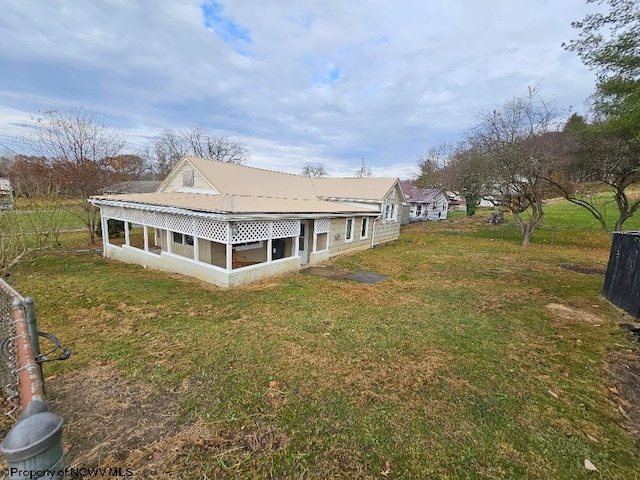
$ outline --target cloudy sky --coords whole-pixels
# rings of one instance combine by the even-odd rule
[[[363,157],[375,175],[409,177],[415,169],[416,157],[444,142],[451,142],[473,123],[478,113],[526,92],[528,86],[542,80],[542,95],[563,110],[584,111],[584,101],[594,90],[594,75],[585,68],[574,53],[565,51],[560,45],[578,34],[569,24],[594,9],[582,0],[397,0],[393,2],[378,0],[349,1],[339,0],[3,0],[0,23],[0,149],[20,150],[20,125],[40,111],[59,106],[81,106],[105,116],[107,123],[127,132],[130,151],[140,148],[163,128],[181,129],[198,123],[218,134],[243,141],[251,154],[250,165],[298,173],[306,163],[323,164],[330,174],[353,176]]]

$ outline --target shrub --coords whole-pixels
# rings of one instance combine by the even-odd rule
[[[124,222],[119,220],[113,219],[107,219],[108,228],[108,232],[109,238],[116,237],[125,231]],[[102,223],[99,218],[96,224],[95,231],[98,236],[102,239]],[[131,230],[132,225],[129,223],[129,230]]]

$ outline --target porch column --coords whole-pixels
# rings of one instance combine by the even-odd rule
[[[229,271],[233,270],[232,269],[232,262],[233,248],[231,243],[227,243],[226,246],[226,269]]]
[[[295,236],[294,238],[293,236],[293,255],[294,257],[299,255],[299,236]]]
[[[172,253],[172,233],[168,228],[166,231],[167,247],[167,251],[168,253]]]
[[[267,241],[267,263],[272,262],[273,258],[273,255],[272,238],[269,238]]]
[[[108,220],[107,216],[101,215],[101,227],[102,231],[103,249],[103,256],[106,256],[107,252],[107,247],[109,244]]]
[[[148,231],[148,227],[147,225],[143,225],[144,243],[144,249],[147,253],[149,250],[149,244]]]
[[[130,246],[130,240],[129,229],[129,225],[130,225],[128,221],[124,221],[125,237],[125,244],[126,246]]]
[[[317,250],[317,233],[314,227],[313,242],[313,248],[312,252],[316,252]],[[314,226],[315,228],[315,225]]]
[[[193,247],[194,245],[193,251],[194,249],[194,261],[199,261],[199,244],[198,237],[194,236],[193,237],[194,243]]]
[[[233,268],[233,231],[231,222],[227,222],[227,233],[226,256],[226,267],[227,271],[231,272]]]

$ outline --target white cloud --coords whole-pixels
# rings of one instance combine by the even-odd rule
[[[82,105],[108,115],[138,143],[164,127],[179,128],[197,123],[247,142],[254,165],[296,171],[306,162],[324,163],[330,173],[353,175],[363,157],[376,175],[407,175],[400,171],[413,168],[415,157],[444,140],[450,140],[473,121],[474,114],[525,92],[527,86],[543,78],[543,96],[555,98],[560,107],[580,107],[593,88],[593,77],[572,53],[565,52],[560,45],[577,34],[569,26],[588,12],[584,0],[541,2],[514,0],[429,2],[399,1],[346,2],[338,0],[297,2],[238,0],[220,0],[219,16],[245,33],[250,41],[225,38],[204,25],[200,1],[144,1],[106,0],[94,2],[10,0],[0,19],[0,56],[0,134],[15,133],[8,118],[22,112],[26,115],[54,105]]]

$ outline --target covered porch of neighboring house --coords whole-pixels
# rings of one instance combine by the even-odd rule
[[[107,221],[111,219],[124,222],[124,239],[109,239],[108,235],[103,235],[103,253],[105,257],[196,277],[223,287],[236,286],[278,274],[297,270],[306,265],[320,262],[328,258],[330,223],[330,218],[315,218],[293,219],[289,218],[259,219],[226,218],[222,215],[165,207],[135,204],[126,207],[100,204],[102,231],[108,232]]]

